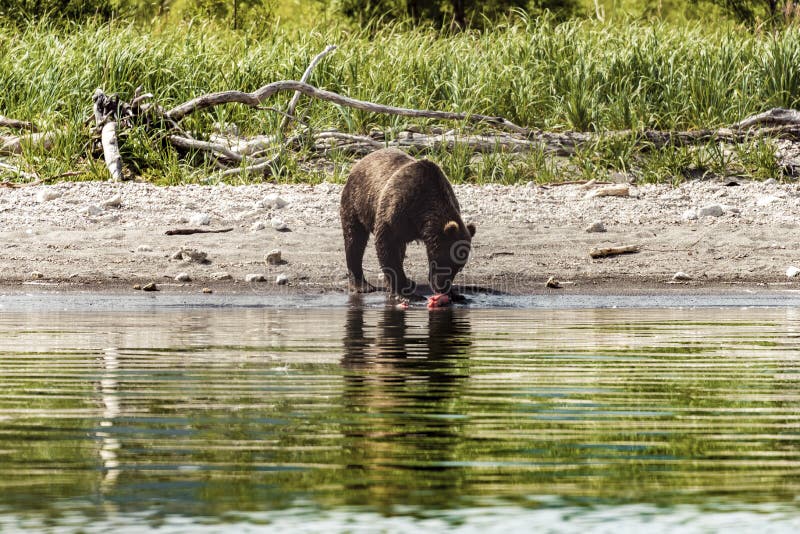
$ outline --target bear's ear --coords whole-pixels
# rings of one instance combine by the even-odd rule
[[[454,237],[458,234],[459,226],[457,222],[451,220],[445,224],[444,228],[444,232],[446,236],[450,237]]]
[[[475,237],[474,236],[476,232],[476,228],[474,224],[473,223],[469,223],[468,225],[467,223],[467,229],[471,236]]]

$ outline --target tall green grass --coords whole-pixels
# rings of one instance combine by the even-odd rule
[[[723,126],[773,106],[796,107],[800,98],[800,29],[792,26],[775,33],[752,33],[740,27],[630,23],[610,25],[584,20],[555,24],[545,18],[532,20],[519,16],[486,31],[450,35],[399,25],[354,31],[334,25],[306,32],[274,26],[247,33],[231,31],[201,20],[169,27],[144,28],[126,23],[56,26],[45,20],[21,29],[0,25],[0,114],[66,130],[52,153],[28,155],[25,165],[53,175],[83,165],[90,169],[88,140],[81,124],[91,111],[91,94],[97,86],[128,99],[139,84],[152,93],[166,108],[206,92],[230,89],[253,90],[274,80],[298,79],[313,56],[332,42],[340,48],[316,68],[310,83],[360,99],[400,106],[500,115],[520,125],[549,130],[691,129]],[[554,179],[599,168],[621,170],[642,169],[630,147],[597,147],[595,154],[582,154],[567,165],[555,165],[540,153],[513,160],[505,156],[473,159],[456,154],[433,155],[453,169],[453,179],[472,181],[514,181],[537,178],[539,171]],[[300,111],[312,128],[336,128],[357,133],[379,128],[392,132],[409,124],[408,118],[375,115],[304,98]],[[132,132],[127,154],[138,162],[135,171],[150,180],[182,181],[200,179],[209,172],[194,172],[164,146],[155,151],[142,132]],[[189,127],[204,130],[216,121],[236,122],[248,134],[276,130],[282,116],[231,104],[191,118]],[[290,95],[276,96],[274,106],[284,107]],[[298,165],[293,179],[309,179]]]

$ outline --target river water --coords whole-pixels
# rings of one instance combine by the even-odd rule
[[[578,309],[521,308],[406,310],[371,305],[285,308],[241,307],[158,307],[146,310],[0,309],[0,532],[20,530],[103,532],[259,530],[333,532],[503,531],[613,532],[630,531],[798,531],[800,517],[800,307],[734,307]]]

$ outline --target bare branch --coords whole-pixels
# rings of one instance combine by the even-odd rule
[[[311,73],[318,63],[327,55],[337,49],[336,45],[328,45],[325,49],[316,56],[313,59],[303,74],[300,80],[301,83],[306,83]],[[295,109],[302,93],[296,90],[291,100],[287,109],[286,114],[280,126],[281,131],[285,128],[294,117],[295,113]]]
[[[23,153],[25,147],[29,147],[40,146],[45,149],[52,148],[55,137],[55,132],[39,132],[20,136],[10,136],[8,137],[0,136],[0,156],[5,156],[19,154]]]
[[[475,123],[485,122],[497,128],[523,135],[531,134],[531,130],[516,125],[501,117],[464,113],[460,113],[426,110],[418,110],[382,105],[350,98],[297,81],[280,81],[268,84],[251,93],[247,93],[240,91],[228,91],[208,94],[201,96],[175,107],[167,113],[168,117],[177,122],[193,112],[228,103],[240,103],[253,107],[257,107],[266,99],[282,91],[298,91],[306,95],[356,109],[376,113],[381,113],[404,116],[460,121],[464,120]]]
[[[37,132],[37,129],[33,123],[26,121],[22,121],[5,117],[0,114],[0,127],[5,127],[13,129],[22,130],[29,130],[33,132]]]

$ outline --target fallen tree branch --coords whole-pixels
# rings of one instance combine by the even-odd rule
[[[118,145],[117,134],[117,121],[109,121],[103,126],[101,134],[101,141],[103,149],[105,163],[113,181],[118,182],[123,180],[122,167],[122,160]]]
[[[40,147],[46,150],[52,148],[55,138],[55,132],[39,132],[18,136],[0,136],[0,156],[5,156],[22,154],[26,147]]]
[[[32,122],[18,120],[5,117],[0,114],[0,127],[4,127],[12,129],[21,130],[30,130],[31,132],[35,132],[38,130]]]
[[[624,254],[637,253],[640,251],[640,247],[636,245],[630,245],[628,246],[602,248],[595,248],[591,250],[589,254],[591,258],[601,258]]]
[[[327,55],[337,49],[336,45],[328,45],[324,50],[314,57],[302,76],[300,80],[301,83],[306,83],[312,71],[321,60]],[[280,125],[280,129],[283,130],[287,127],[290,121],[294,119],[295,109],[302,93],[296,90],[288,106],[285,116]]]
[[[356,109],[376,113],[382,113],[394,115],[448,120],[467,121],[475,123],[487,123],[499,129],[525,135],[531,134],[531,130],[516,125],[501,117],[467,113],[461,113],[426,110],[418,110],[382,105],[343,96],[336,93],[320,89],[306,83],[295,81],[278,81],[266,85],[251,93],[239,91],[228,91],[206,94],[179,105],[168,111],[166,116],[178,122],[191,113],[226,103],[240,103],[256,108],[266,99],[282,91],[298,91],[306,95]]]
[[[191,228],[167,230],[164,235],[187,235],[203,233],[226,233],[233,230],[232,226],[228,228],[214,230],[210,229]]]

